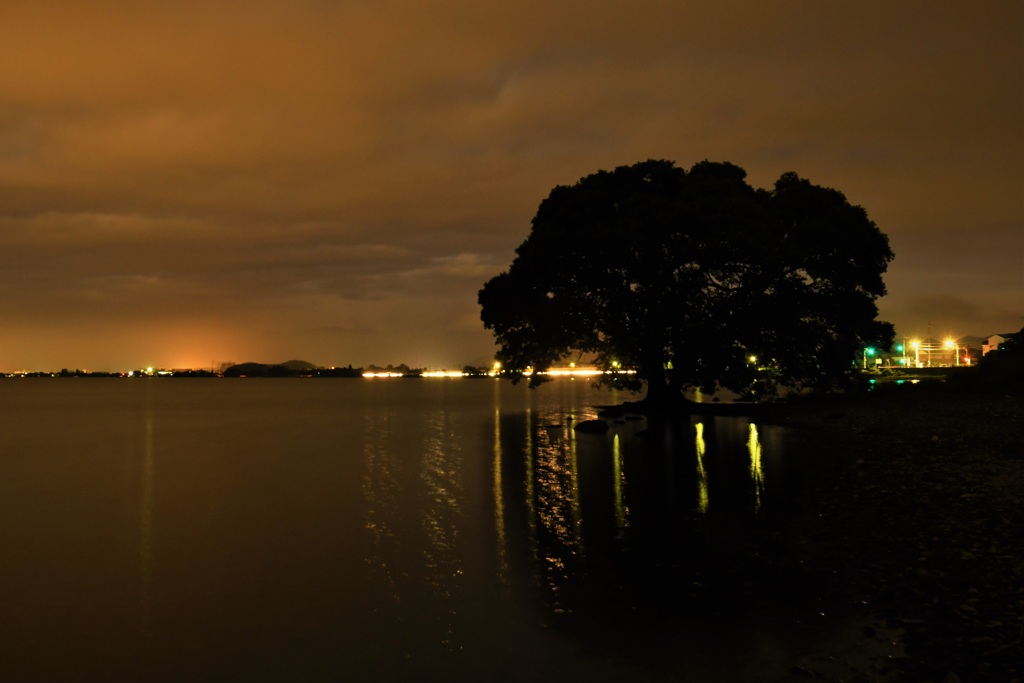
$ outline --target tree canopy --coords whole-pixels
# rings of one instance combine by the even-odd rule
[[[893,256],[886,237],[859,206],[851,205],[840,191],[814,185],[791,172],[781,176],[770,191],[750,187],[744,170],[730,163],[699,162],[688,171],[659,159],[590,174],[571,186],[556,186],[538,207],[531,230],[508,270],[487,281],[479,293],[482,322],[495,334],[499,360],[515,380],[532,367],[531,383],[541,380],[537,373],[574,354],[590,355],[600,367],[631,366],[653,401],[678,398],[683,390],[724,388],[757,398],[777,385],[833,387],[843,382],[865,345],[889,346],[893,326],[877,320],[876,299],[886,293],[882,276]]]

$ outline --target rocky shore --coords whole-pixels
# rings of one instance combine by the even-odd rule
[[[897,680],[948,683],[979,681],[1006,683],[1024,680],[1024,401],[1019,394],[959,391],[941,384],[884,388],[862,396],[793,404],[769,411],[765,418],[804,431],[842,464],[839,476],[812,494],[816,514],[803,521],[792,548],[803,565],[831,573],[830,599],[861,606],[902,639],[900,657],[861,671],[848,680]],[[830,679],[813,663],[794,669],[794,675]],[[888,637],[867,626],[864,639]]]

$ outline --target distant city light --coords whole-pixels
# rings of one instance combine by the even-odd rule
[[[559,367],[536,373],[543,376],[560,377],[564,376],[573,377],[589,377],[603,375],[631,375],[636,374],[636,370],[617,367],[610,370],[604,370],[594,367],[577,367],[571,365],[567,367]],[[425,378],[457,378],[471,376],[463,371],[436,370],[423,372],[417,376]],[[403,373],[387,371],[361,373],[363,378],[393,378],[406,377]],[[500,364],[496,363],[494,369],[487,374],[492,377],[497,377]],[[521,373],[526,376],[530,376],[535,373],[532,368],[528,368]]]
[[[576,368],[575,369],[574,364],[568,368],[553,368],[543,372],[539,372],[540,375],[557,376],[594,376],[602,374],[604,372],[598,369]]]

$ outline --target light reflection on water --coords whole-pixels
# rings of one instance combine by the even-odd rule
[[[706,450],[706,446],[703,435],[704,427],[703,422],[698,422],[694,425],[695,431],[695,459],[697,471],[698,494],[697,495],[697,509],[702,515],[707,512],[709,504],[708,477],[704,465],[704,459]]]
[[[649,680],[653,669],[672,671],[708,667],[708,644],[687,624],[706,607],[689,601],[689,585],[702,579],[707,551],[782,521],[800,464],[781,430],[736,418],[688,418],[664,425],[618,420],[606,434],[579,434],[571,425],[596,416],[596,406],[628,399],[564,379],[535,391],[488,380],[370,381],[214,380],[65,381],[0,383],[0,541],[6,553],[0,567],[7,620],[0,627],[0,672],[10,679],[197,680],[417,680],[439,676],[452,680],[519,680],[527,650],[545,676],[595,680]],[[638,663],[631,631],[647,615],[672,622],[680,640],[664,651],[647,649]]]
[[[140,594],[140,631],[147,637],[152,635],[152,613],[151,598],[153,575],[153,531],[155,466],[153,436],[153,414],[148,410],[145,417],[145,433],[142,460],[140,507],[139,515],[140,521],[139,528]]]
[[[461,504],[465,497],[462,479],[463,466],[460,450],[461,441],[455,439],[445,412],[438,411],[431,414],[425,426],[426,435],[421,475],[428,500],[424,509],[421,523],[427,543],[423,551],[426,582],[440,599],[441,607],[437,616],[442,624],[441,642],[447,646],[455,645],[455,620],[459,612],[458,597],[463,571],[458,538],[461,519],[465,513]]]
[[[576,433],[562,413],[538,420],[529,410],[521,416],[496,414],[500,438],[495,440],[495,491],[502,490],[495,505],[503,511],[502,539],[521,535],[530,552],[535,585],[550,615],[560,624],[582,606],[590,617],[595,616],[593,595],[618,591],[648,593],[655,584],[644,563],[654,561],[672,582],[680,578],[678,572],[712,571],[700,565],[698,545],[721,538],[726,542],[750,537],[786,515],[789,495],[783,470],[800,466],[798,459],[786,464],[780,428],[758,426],[745,418],[693,418],[667,424],[648,425],[645,421],[620,421],[605,435]],[[765,470],[778,468],[779,491],[766,491]],[[761,433],[772,434],[772,447],[766,451]],[[509,456],[521,452],[522,470]],[[681,605],[667,602],[663,609],[677,609]],[[521,419],[523,428],[509,427]],[[522,508],[521,519],[513,513]]]
[[[363,453],[364,467],[362,476],[363,494],[365,502],[366,529],[371,533],[370,552],[365,559],[369,569],[387,589],[387,594],[395,604],[402,600],[389,558],[398,558],[401,554],[400,533],[396,530],[393,522],[400,519],[400,482],[393,469],[401,464],[393,462],[388,446],[389,425],[395,424],[395,417],[384,412],[368,416],[366,427],[366,439]]]
[[[749,426],[749,437],[747,443],[747,447],[750,454],[750,471],[754,486],[754,499],[755,511],[759,512],[761,508],[762,497],[764,490],[764,476],[763,472],[761,446],[756,425],[752,423]]]
[[[502,455],[500,410],[496,405],[494,415],[494,459],[492,464],[493,480],[492,494],[495,502],[494,511],[495,534],[497,549],[498,579],[502,585],[506,585],[508,581],[509,567],[507,541],[505,535],[505,507],[502,494],[503,486],[502,481]]]
[[[625,476],[623,468],[621,442],[620,435],[616,433],[613,437],[613,450],[612,454],[613,472],[614,500],[617,538],[622,538],[628,525],[629,509],[624,497],[625,483]]]

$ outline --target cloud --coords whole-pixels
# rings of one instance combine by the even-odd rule
[[[350,348],[380,349],[419,336],[428,319],[440,325],[433,349],[449,343],[467,353],[490,353],[487,335],[443,336],[474,316],[475,294],[484,281],[507,266],[540,201],[552,188],[597,170],[651,158],[670,158],[685,166],[706,158],[732,161],[749,170],[751,183],[767,187],[785,170],[840,189],[892,235],[897,258],[888,282],[898,302],[940,290],[994,297],[997,290],[970,280],[975,271],[1008,284],[1019,267],[1021,212],[1024,49],[1018,36],[1024,13],[1019,3],[861,3],[855,12],[837,5],[790,1],[778,3],[525,2],[495,6],[462,0],[351,2],[144,3],[102,0],[84,5],[8,2],[0,6],[0,41],[0,110],[0,312],[10,324],[46,330],[54,319],[91,321],[101,336],[121,334],[124,317],[224,329],[217,343],[286,344],[289,330],[351,330]],[[999,286],[1009,310],[1021,305],[1021,292]],[[327,351],[326,333],[311,332],[310,346]],[[361,343],[356,330],[381,330]],[[189,332],[190,343],[213,338]]]

